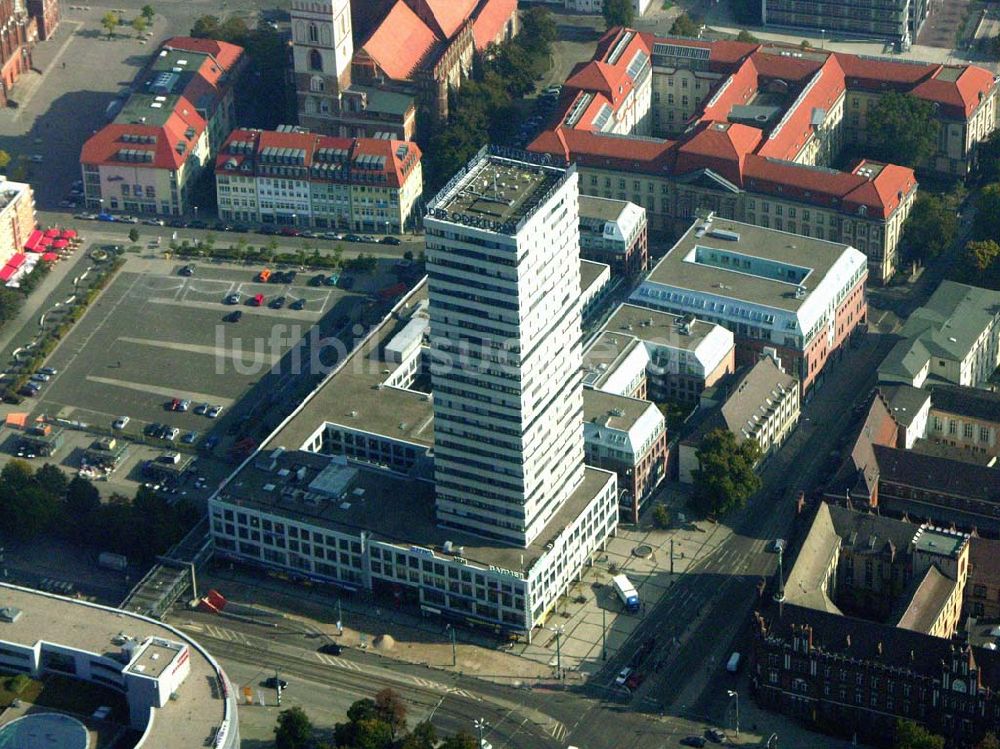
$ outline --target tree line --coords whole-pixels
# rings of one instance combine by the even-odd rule
[[[521,29],[515,37],[500,44],[492,44],[481,54],[476,54],[471,76],[450,99],[448,123],[431,134],[424,149],[425,194],[432,195],[472,158],[485,143],[511,143],[516,138],[522,118],[516,102],[535,90],[535,79],[548,67],[552,43],[556,37],[556,24],[547,8],[534,6],[527,9],[521,18]]]
[[[407,730],[407,709],[400,695],[392,689],[387,688],[379,691],[374,698],[364,698],[353,703],[346,713],[347,721],[335,724],[332,741],[322,740],[306,713],[298,706],[284,710],[279,714],[274,731],[276,749],[478,749],[478,740],[470,733],[464,730],[450,737],[440,737],[432,723],[427,720],[416,724],[412,730]]]
[[[80,477],[69,479],[57,466],[47,463],[36,470],[27,462],[15,459],[10,461],[0,472],[0,517],[4,517],[3,534],[13,540],[28,541],[48,532],[70,542],[94,547],[98,551],[109,551],[122,554],[139,563],[149,563],[176,543],[197,523],[202,513],[191,503],[183,499],[172,506],[160,495],[145,487],[140,487],[133,499],[115,493],[103,504],[97,488],[89,481]]]

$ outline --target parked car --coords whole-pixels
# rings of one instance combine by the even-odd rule
[[[309,286],[321,286],[324,282],[326,280],[326,276],[323,274],[317,274],[312,277],[309,282]]]
[[[286,300],[285,296],[279,296],[272,299],[268,306],[273,309],[280,309],[284,307]]]
[[[305,308],[306,302],[304,298],[297,299],[289,305],[289,308],[293,310],[301,310]]]
[[[321,238],[329,240],[340,240],[344,238],[344,235],[336,232],[325,232],[320,235]]]
[[[239,292],[234,292],[234,293],[227,295],[224,300],[224,303],[228,305],[234,305],[239,304],[241,297]]]
[[[144,431],[144,435],[148,437],[155,437],[158,433],[162,425],[158,423],[150,423],[145,427]]]
[[[202,403],[194,408],[194,413],[198,415],[202,415],[206,414],[210,407],[210,404],[206,403]]]
[[[18,391],[19,394],[26,397],[34,397],[38,393],[38,389],[32,389],[26,385],[21,388]]]
[[[271,226],[262,226],[257,229],[257,233],[262,235],[269,236],[275,235],[279,232],[275,227]]]
[[[188,277],[193,276],[195,271],[195,266],[191,264],[187,264],[179,270],[179,275]]]
[[[48,382],[51,378],[49,375],[39,372],[31,375],[30,379],[37,382]]]
[[[629,667],[624,667],[618,674],[615,680],[615,684],[619,686],[624,686],[626,682],[633,672],[633,669]]]
[[[680,744],[684,746],[691,747],[700,748],[705,746],[706,742],[705,738],[698,736],[687,736],[680,740]]]
[[[258,307],[263,306],[265,298],[263,294],[257,294],[248,301],[248,305]]]
[[[58,370],[50,366],[40,368],[38,371],[41,373],[51,376],[58,374]]]
[[[279,687],[284,690],[288,685],[287,681],[286,681],[277,677],[268,677],[264,682],[265,687],[274,689]]]
[[[80,220],[97,220],[99,215],[92,213],[85,212],[83,213],[74,214],[73,218]]]
[[[164,219],[148,218],[142,220],[143,225],[156,226],[164,226]]]
[[[283,236],[293,237],[297,237],[301,236],[302,232],[295,227],[289,226],[285,226],[280,229],[279,233]]]
[[[172,411],[177,411],[181,401],[179,398],[173,398],[169,404],[167,408]]]
[[[318,652],[329,655],[340,656],[343,651],[343,647],[336,643],[325,643],[318,648]]]
[[[121,416],[115,420],[112,424],[112,428],[118,430],[124,429],[130,421],[130,417],[126,416]]]
[[[359,243],[364,241],[361,236],[354,234],[348,234],[343,237],[344,241],[356,243]]]
[[[219,417],[223,410],[223,406],[215,405],[210,408],[206,414],[210,418],[214,419]]]
[[[710,728],[705,730],[705,736],[711,741],[715,743],[722,743],[726,740],[726,736],[724,732],[716,728]]]
[[[392,236],[386,236],[381,239],[379,243],[386,245],[390,245],[397,246],[401,244],[401,240],[396,237]]]
[[[104,213],[100,213],[97,217],[97,221],[108,222],[116,222],[117,218],[110,214]]]
[[[137,217],[129,215],[123,215],[118,218],[118,222],[129,224],[138,224],[139,220]]]
[[[241,319],[243,314],[242,310],[236,310],[224,316],[224,321],[229,322],[239,322]]]
[[[190,431],[185,433],[181,439],[181,442],[185,444],[194,444],[197,440],[198,436],[198,432],[194,431]]]
[[[176,410],[181,412],[185,412],[189,410],[191,403],[191,401],[187,399],[182,399],[178,405]]]
[[[180,429],[176,427],[169,427],[166,431],[163,438],[168,441],[175,441],[180,433]]]

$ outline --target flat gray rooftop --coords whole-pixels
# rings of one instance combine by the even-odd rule
[[[6,606],[16,606],[23,614],[13,623],[0,623],[0,639],[30,646],[41,640],[110,657],[116,656],[121,649],[111,641],[123,633],[140,641],[151,636],[191,644],[188,638],[158,623],[137,618],[113,609],[100,608],[83,602],[0,583],[0,600]],[[216,671],[207,658],[195,648],[190,647],[191,671],[172,699],[156,713],[147,745],[158,748],[201,746],[223,723],[225,702],[219,689]]]
[[[650,407],[650,402],[587,388],[584,391],[584,421],[595,423],[614,430],[627,431],[632,428],[639,419]]]
[[[800,308],[808,297],[796,298],[795,290],[799,282],[811,292],[826,275],[848,246],[842,244],[714,217],[709,230],[698,236],[703,220],[697,220],[650,273],[647,281],[690,291],[727,297],[795,312]],[[798,273],[801,268],[808,272],[801,281],[780,280],[737,268],[734,264],[723,265],[720,258],[723,253],[730,257],[740,256],[751,261],[756,258],[769,262],[772,267]],[[714,249],[720,257],[715,265],[705,262],[691,262],[687,257],[699,248],[704,248],[709,256]]]
[[[179,651],[177,648],[172,648],[162,643],[150,642],[142,651],[140,655],[130,666],[129,671],[133,673],[142,674],[157,679],[164,671]]]
[[[493,222],[501,232],[504,225],[514,225],[531,213],[566,174],[566,170],[536,165],[492,155],[486,155],[473,162],[455,184],[447,187],[428,205],[428,210],[437,218],[463,224],[476,225]]]
[[[308,486],[331,460],[326,456],[300,451],[282,453],[274,471],[262,470],[251,460],[220,493],[220,499],[296,521],[356,535],[364,529],[376,540],[441,550],[446,540],[465,547],[464,557],[485,566],[493,565],[513,570],[527,570],[544,552],[544,544],[574,519],[605,484],[609,473],[587,467],[583,482],[551,520],[535,542],[526,548],[503,545],[455,530],[437,527],[435,514],[433,485],[358,466],[357,476],[350,485],[343,501],[306,502],[283,496],[280,487],[264,488],[279,483],[278,470],[288,468],[290,481],[299,469],[304,469],[303,478],[294,480],[298,486]]]
[[[627,201],[580,194],[579,199],[579,214],[581,218],[594,219],[604,222],[617,220],[620,215],[627,205]]]
[[[262,445],[262,449],[281,447],[297,451],[323,423],[330,422],[428,446],[433,444],[432,404],[425,393],[389,387],[379,387],[399,367],[397,363],[384,360],[383,349],[394,335],[405,327],[407,320],[390,319],[382,324],[372,337],[351,354],[343,366],[313,391],[295,414]],[[411,307],[428,298],[426,282],[422,280],[407,299]]]
[[[607,264],[581,259],[580,264],[581,293],[587,292],[590,288],[605,271],[610,269]]]
[[[648,343],[684,350],[694,350],[716,326],[712,323],[697,319],[690,324],[686,334],[681,333],[678,325],[683,317],[630,304],[623,304],[618,307],[605,324],[605,336],[612,334],[630,335]]]

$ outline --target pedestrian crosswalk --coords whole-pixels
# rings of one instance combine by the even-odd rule
[[[318,660],[323,664],[347,670],[361,672],[362,668],[360,665],[351,661],[326,655],[321,653],[315,653]]]
[[[567,728],[562,722],[552,719],[547,729],[550,734],[556,741],[561,742],[565,739],[567,732]]]

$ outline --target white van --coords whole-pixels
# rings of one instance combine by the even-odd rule
[[[741,657],[740,653],[734,651],[729,658],[726,666],[726,670],[731,673],[737,673],[741,662]]]

